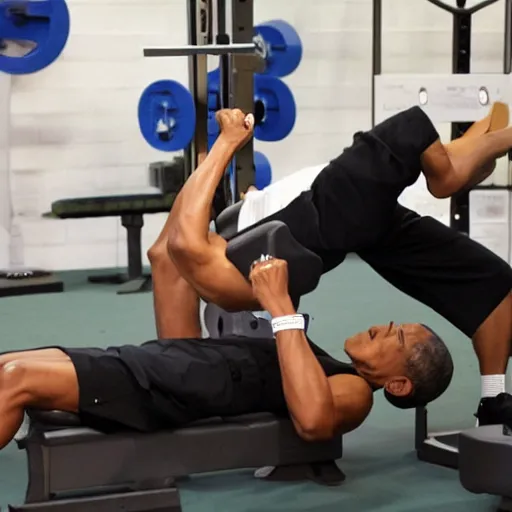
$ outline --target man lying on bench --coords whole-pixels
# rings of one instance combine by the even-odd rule
[[[306,339],[304,317],[295,314],[288,291],[287,265],[285,261],[268,257],[253,264],[250,276],[254,296],[273,317],[273,329],[276,339],[229,338],[225,339],[200,339],[199,300],[197,293],[181,276],[166,251],[167,240],[161,247],[157,242],[152,249],[155,315],[159,339],[137,346],[73,349],[54,347],[24,352],[5,353],[0,358],[0,449],[11,440],[20,426],[25,409],[61,410],[79,414],[82,424],[107,433],[127,428],[147,432],[176,427],[204,418],[262,412],[290,415],[299,435],[306,440],[323,440],[353,430],[363,422],[372,408],[372,386],[389,381],[399,387],[404,379],[400,375],[403,353],[409,353],[410,347],[404,340],[403,333],[392,325],[356,335],[346,342],[352,353],[357,354],[360,368],[368,368],[367,379],[358,376],[350,365],[338,361]]]
[[[505,373],[511,349],[512,331],[512,270],[507,263],[465,235],[403,207],[397,201],[403,190],[414,183],[423,171],[430,191],[437,198],[447,198],[478,184],[493,172],[496,160],[512,148],[512,128],[508,128],[508,106],[499,103],[494,105],[488,117],[472,126],[465,136],[444,146],[433,124],[420,108],[414,107],[390,118],[369,131],[356,134],[352,145],[328,165],[303,170],[260,191],[248,192],[239,212],[238,230],[273,220],[284,221],[298,243],[320,256],[325,273],[342,263],[349,251],[356,253],[384,278],[403,292],[435,310],[473,340],[482,376],[482,399],[478,412],[479,424],[502,423],[505,404],[511,405],[512,397],[508,394],[505,401],[495,400],[505,389]],[[182,274],[204,298],[230,310],[260,309],[250,285],[226,257],[226,242],[208,231],[213,196],[227,166],[237,149],[252,136],[253,119],[239,111],[220,111],[218,118],[222,133],[207,157],[185,184],[170,215],[167,228],[169,252]],[[396,360],[395,375],[404,375],[409,378],[389,381],[382,379],[377,368],[350,343],[345,347],[359,374],[375,385],[385,386],[388,399],[398,407],[412,407],[433,399],[447,386],[451,372],[441,361],[447,357],[445,348],[429,330],[418,324],[395,326],[369,330],[368,338],[376,338],[378,347],[386,339],[403,346],[403,351]],[[414,373],[426,376],[422,389],[410,376]],[[297,344],[293,349],[307,351],[306,344]]]
[[[153,276],[155,313],[158,339],[140,346],[74,349],[57,347],[0,355],[0,448],[5,446],[17,432],[26,408],[69,411],[79,414],[83,425],[106,432],[127,428],[148,432],[181,426],[197,420],[214,416],[233,416],[258,412],[267,412],[290,416],[299,435],[306,440],[320,440],[353,430],[363,422],[372,407],[372,391],[384,387],[393,396],[412,397],[418,402],[426,403],[440,395],[451,381],[453,366],[449,353],[442,341],[425,327],[388,325],[369,329],[348,339],[344,346],[356,367],[337,361],[307,339],[304,330],[304,318],[296,313],[289,293],[288,266],[282,259],[266,257],[252,265],[248,284],[226,259],[218,259],[213,268],[206,259],[204,269],[212,282],[220,281],[211,289],[202,284],[201,254],[192,252],[194,266],[184,262],[185,240],[180,233],[181,223],[188,221],[193,240],[198,239],[206,249],[205,256],[211,258],[210,248],[216,247],[220,256],[225,250],[225,242],[216,237],[208,238],[209,207],[213,193],[228,160],[227,155],[246,141],[253,127],[246,127],[243,114],[235,111],[221,113],[222,134],[197,175],[206,193],[199,193],[197,207],[188,199],[194,178],[180,195],[161,234],[149,252]],[[199,297],[195,287],[190,284],[199,275],[199,293],[226,305],[225,296],[232,308],[249,298],[250,305],[268,311],[272,317],[275,339],[230,338],[202,340],[199,321]],[[237,302],[232,292],[239,286],[241,300]],[[233,284],[225,280],[230,274]],[[185,271],[179,270],[175,259]],[[224,296],[221,285],[227,288]]]

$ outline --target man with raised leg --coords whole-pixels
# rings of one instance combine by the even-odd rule
[[[512,270],[508,264],[478,243],[429,217],[423,217],[399,204],[398,199],[405,188],[415,183],[421,172],[425,176],[429,191],[435,198],[448,198],[477,185],[493,172],[497,158],[505,155],[512,147],[512,128],[508,128],[509,118],[508,106],[496,102],[486,118],[474,124],[464,137],[445,145],[427,115],[418,106],[399,113],[369,131],[356,133],[352,145],[327,165],[300,171],[260,191],[251,191],[245,197],[239,216],[239,230],[271,220],[280,220],[286,224],[297,241],[320,256],[326,273],[341,264],[349,252],[355,252],[378,273],[401,291],[432,308],[472,339],[482,378],[482,399],[477,414],[480,424],[504,422],[512,397],[500,394],[505,393],[505,376],[512,341]],[[207,157],[184,186],[170,214],[167,227],[168,251],[182,275],[204,298],[230,310],[261,309],[249,284],[225,256],[226,242],[209,231],[211,205],[215,190],[236,150],[252,135],[253,119],[239,111],[222,111],[217,114],[222,133]],[[412,407],[423,402],[417,390],[404,389],[386,393],[391,402],[400,407]],[[426,339],[429,332],[418,324],[401,327],[405,338]],[[367,373],[350,346],[346,349],[360,375]],[[424,348],[419,359],[434,353],[430,348]]]

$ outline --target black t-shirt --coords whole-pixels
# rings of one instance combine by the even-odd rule
[[[421,154],[440,137],[430,120],[420,108],[414,107],[390,118],[370,131],[357,133],[352,145],[320,172],[309,191],[303,193],[284,209],[269,218],[286,222],[294,236],[301,244],[317,253],[324,260],[324,272],[329,271],[343,261],[347,253],[356,252],[376,246],[387,234],[391,226],[398,199],[404,189],[416,182],[421,171]]]
[[[240,337],[220,339],[157,340],[146,343],[139,347],[127,346],[108,349],[115,351],[142,387],[150,391],[162,414],[166,415],[173,424],[217,415],[236,415],[259,412],[270,412],[286,414],[287,409],[283,388],[276,343],[274,339],[256,339]],[[357,374],[352,366],[335,359],[310,341],[311,347],[327,377],[338,374]]]

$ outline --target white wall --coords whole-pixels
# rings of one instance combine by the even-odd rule
[[[10,123],[10,76],[0,73],[0,269],[8,267],[10,259],[9,255],[10,245],[11,207],[11,198],[9,174],[9,145]]]
[[[117,219],[94,219],[79,221],[60,221],[41,219],[53,200],[65,197],[123,192],[147,186],[147,163],[170,157],[150,149],[139,135],[136,112],[138,99],[143,88],[155,79],[172,78],[187,83],[186,59],[143,59],[141,50],[145,46],[182,44],[186,42],[185,0],[68,0],[72,18],[72,34],[63,56],[49,68],[37,75],[13,78],[11,157],[13,177],[13,205],[21,259],[26,265],[57,269],[125,265],[124,232]],[[256,22],[279,18],[290,21],[301,34],[304,46],[304,59],[299,69],[286,80],[294,91],[298,106],[297,124],[290,138],[276,144],[256,143],[271,160],[276,178],[308,165],[318,163],[336,156],[351,140],[353,131],[370,128],[371,41],[371,0],[255,0]],[[451,57],[451,16],[422,0],[384,0],[384,72],[449,72]],[[476,16],[474,24],[474,71],[502,71],[503,5],[499,3]],[[143,245],[150,246],[165,216],[146,216]],[[412,200],[432,209],[421,197]]]

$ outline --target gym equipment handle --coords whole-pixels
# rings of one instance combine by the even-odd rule
[[[449,12],[455,15],[458,14],[473,14],[486,7],[495,3],[500,0],[485,0],[477,4],[470,8],[462,7],[454,7],[447,4],[440,0],[426,0],[430,3],[439,7],[444,10]]]

